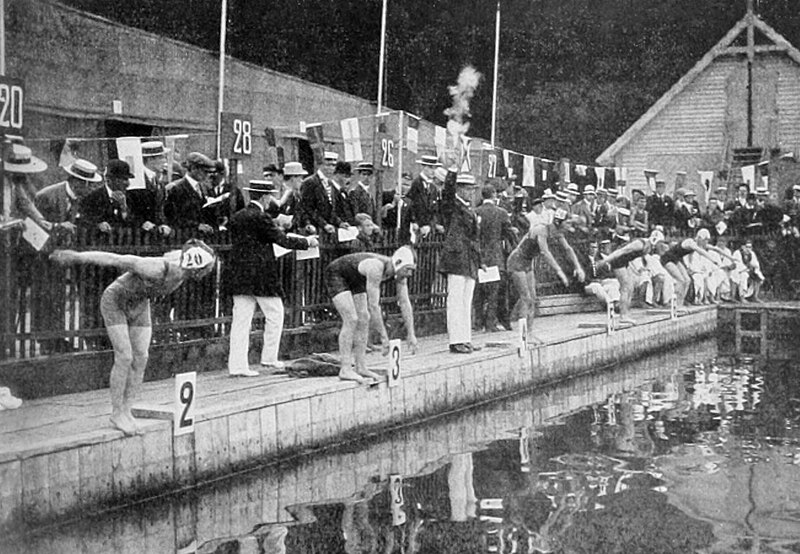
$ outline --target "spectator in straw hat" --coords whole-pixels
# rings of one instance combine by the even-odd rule
[[[433,229],[438,229],[440,233],[443,229],[440,223],[439,205],[440,201],[440,190],[434,185],[435,171],[441,165],[435,155],[424,155],[416,161],[420,166],[420,174],[412,181],[408,196],[411,203],[411,220],[418,225],[420,233],[423,238],[428,236]]]
[[[346,228],[350,226],[346,218],[342,217],[344,206],[341,205],[344,199],[334,178],[334,172],[340,156],[335,152],[325,151],[323,158],[323,162],[314,174],[304,180],[301,187],[302,203],[311,224],[315,226],[317,230],[322,231],[330,235],[335,235],[337,228]],[[348,205],[345,211],[349,211]]]
[[[274,255],[272,245],[277,244],[288,249],[305,249],[318,244],[315,237],[299,238],[287,236],[268,214],[266,209],[277,202],[278,187],[270,180],[252,180],[244,189],[250,194],[250,201],[248,205],[234,214],[229,223],[232,246],[231,254],[223,269],[222,280],[225,291],[233,297],[233,306],[228,364],[229,375],[251,377],[258,376],[258,372],[251,370],[248,361],[248,353],[251,322],[257,304],[261,309],[265,318],[260,362],[262,366],[280,369],[284,365],[277,360],[284,320],[283,289],[278,269],[279,265]]]
[[[471,174],[457,174],[452,167],[446,179],[442,200],[441,210],[446,231],[440,259],[439,271],[447,276],[448,293],[446,303],[448,338],[450,353],[468,354],[480,349],[472,344],[472,301],[478,270],[481,264],[478,217],[472,207],[470,200],[475,181]]]
[[[164,206],[167,194],[165,187],[168,180],[167,163],[167,155],[169,151],[161,141],[154,140],[145,142],[141,144],[145,189],[128,189],[126,194],[129,211],[129,219],[132,225],[136,226],[147,232],[153,231],[163,236],[168,236],[172,230],[166,223],[164,212]]]
[[[585,221],[589,224],[593,221],[593,216],[597,197],[594,185],[586,185],[582,193],[582,197],[580,201],[573,204],[571,208],[571,214],[583,217]]]
[[[35,197],[35,204],[46,220],[59,224],[58,228],[71,235],[75,233],[77,223],[81,216],[81,201],[101,182],[102,178],[96,165],[86,160],[77,159],[64,170],[68,176],[66,180],[46,187],[38,192]]]
[[[285,164],[283,170],[283,177],[284,191],[277,205],[277,209],[271,214],[274,217],[280,214],[291,218],[291,224],[286,228],[297,232],[301,232],[309,235],[316,234],[316,229],[310,221],[302,203],[302,197],[300,192],[302,181],[308,174],[300,162],[293,161]]]
[[[372,162],[358,162],[355,170],[357,177],[348,194],[348,199],[353,214],[368,214],[372,220],[376,217],[376,212],[375,201],[373,196],[374,182],[374,168]]]
[[[35,193],[30,182],[30,176],[44,172],[47,168],[47,164],[33,155],[31,149],[23,144],[14,143],[6,146],[6,158],[4,162],[4,171],[5,177],[11,190],[11,204],[9,208],[11,220],[29,218],[45,230],[50,231],[53,226],[42,214],[37,208],[34,202]]]

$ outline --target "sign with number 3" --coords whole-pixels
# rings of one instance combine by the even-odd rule
[[[393,387],[398,385],[401,378],[401,367],[402,363],[401,340],[397,339],[389,341],[389,357],[388,380],[388,386]]]

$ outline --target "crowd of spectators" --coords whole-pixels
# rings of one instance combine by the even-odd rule
[[[501,282],[477,283],[474,307],[476,327],[496,330],[514,321],[515,287],[510,285],[505,259],[533,229],[565,220],[559,239],[573,244],[579,260],[566,285],[616,304],[630,287],[602,259],[634,242],[653,243],[627,263],[634,293],[631,299],[646,305],[667,304],[675,293],[678,304],[759,299],[759,287],[766,277],[750,238],[768,236],[793,245],[800,239],[800,184],[790,189],[786,201],[775,202],[765,187],[752,192],[746,183],[738,186],[734,198],[727,198],[727,187],[719,187],[701,209],[693,190],[680,187],[668,196],[665,181],[657,181],[652,195],[636,188],[623,194],[617,188],[567,183],[558,190],[524,189],[505,179],[492,179],[480,189],[468,186],[479,222],[481,267],[498,267]],[[36,191],[29,176],[47,169],[25,144],[15,143],[6,147],[5,174],[11,190],[11,222],[28,219],[49,234],[54,248],[69,247],[79,228],[101,235],[126,227],[159,237],[169,237],[181,229],[183,238],[208,239],[227,228],[233,216],[249,203],[247,182],[232,186],[224,163],[197,152],[188,153],[179,166],[168,167],[168,150],[160,140],[143,141],[144,185],[132,188],[133,172],[124,160],[110,160],[102,172],[89,160],[75,159],[63,169],[64,180]],[[423,239],[447,241],[449,219],[443,211],[442,196],[447,173],[437,156],[423,155],[417,160],[418,174],[402,173],[401,187],[382,190],[376,183],[376,171],[370,162],[346,163],[333,152],[325,152],[322,162],[310,175],[298,161],[264,167],[262,175],[248,183],[269,183],[266,211],[285,232],[319,237],[321,243],[333,246],[323,250],[323,265],[346,253],[375,250],[382,231],[393,229],[397,244],[417,244]],[[63,329],[63,298],[50,298],[47,313],[32,314],[35,332]],[[207,318],[214,303],[214,290],[202,291],[188,313],[171,313],[175,319]],[[674,255],[688,237],[695,245],[671,264],[663,264],[662,255]],[[28,278],[24,251],[18,274],[21,290]],[[58,351],[63,341],[45,342],[44,351]],[[652,240],[654,230],[659,231],[660,240]],[[766,265],[774,266],[772,251]],[[50,267],[42,271],[58,272],[64,270]]]

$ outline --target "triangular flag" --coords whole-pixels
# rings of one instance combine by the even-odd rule
[[[408,114],[407,121],[407,127],[406,146],[409,151],[414,153],[418,153],[418,137],[419,119],[412,115]]]
[[[700,177],[700,181],[703,188],[704,194],[705,203],[708,204],[710,193],[712,189],[712,185],[714,177],[714,171],[709,171],[697,170]]]
[[[60,153],[59,162],[59,166],[65,168],[71,166],[77,157],[75,151],[76,142],[72,139],[68,138],[65,141]]]
[[[575,167],[576,173],[577,175],[584,176],[586,175],[587,166],[582,164],[577,164]]]
[[[522,187],[535,187],[535,176],[534,161],[534,157],[526,155],[523,158],[523,180]]]
[[[349,162],[354,161],[359,161],[363,160],[360,136],[360,131],[358,118],[348,118],[341,121],[341,126],[344,145],[344,159]]]
[[[128,189],[145,189],[144,167],[142,155],[141,140],[139,137],[118,137],[116,141],[118,159],[125,161],[128,165],[134,175],[134,179],[129,179]]]

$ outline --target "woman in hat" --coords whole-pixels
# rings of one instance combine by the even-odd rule
[[[139,434],[138,428],[131,411],[132,404],[138,395],[143,379],[152,333],[150,299],[166,296],[178,288],[186,279],[199,280],[210,273],[216,261],[216,255],[210,247],[198,239],[190,239],[181,250],[170,251],[159,257],[143,257],[96,251],[55,250],[49,258],[60,265],[79,264],[90,264],[121,269],[125,272],[106,288],[101,299],[100,308],[114,352],[114,362],[111,370],[110,385],[112,412],[110,420],[112,425],[127,435]]]

